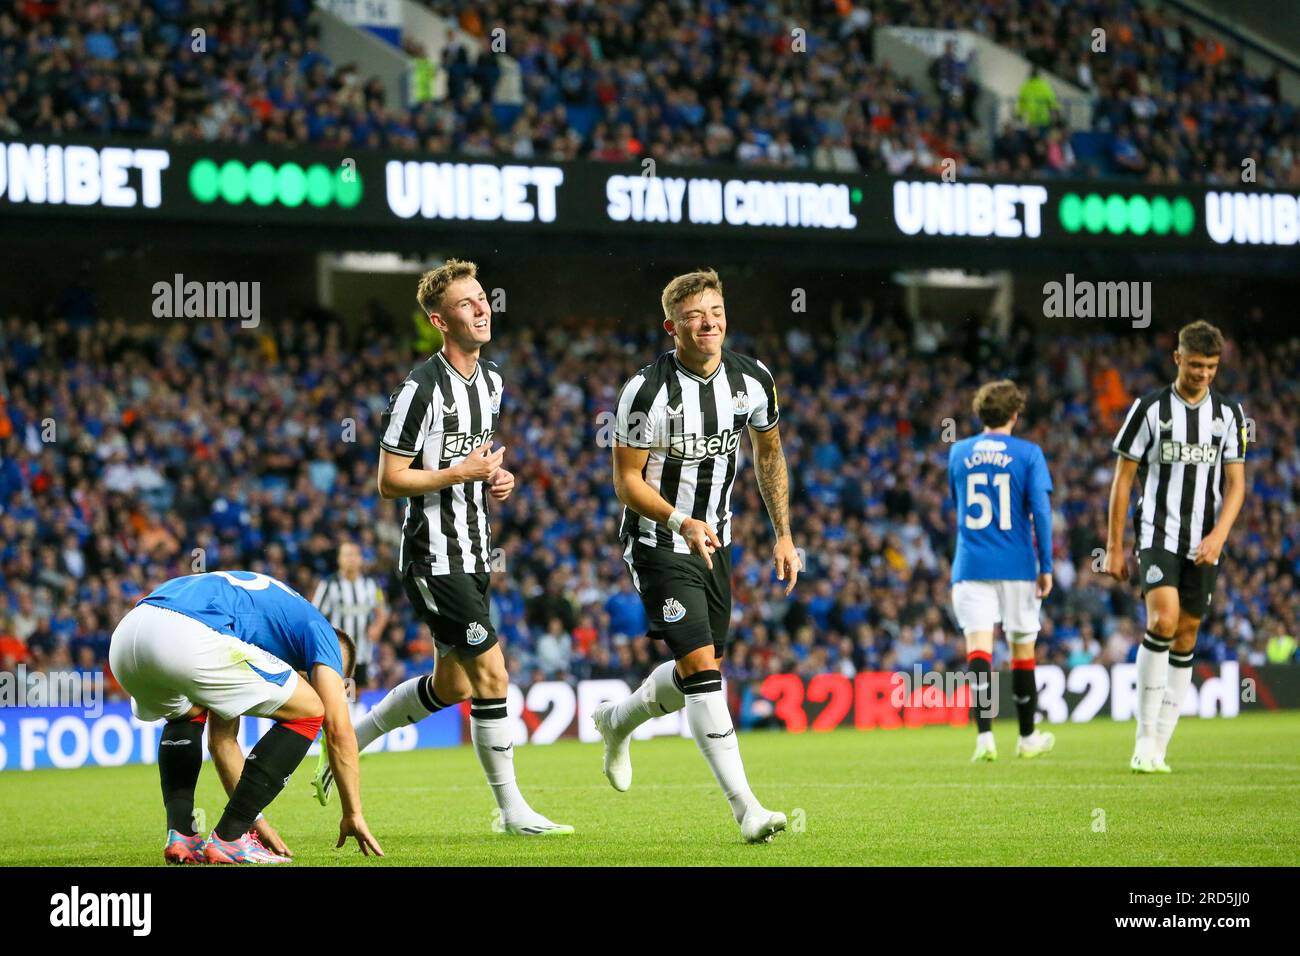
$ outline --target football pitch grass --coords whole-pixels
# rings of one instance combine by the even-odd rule
[[[973,729],[945,727],[800,735],[758,731],[740,734],[741,746],[754,790],[766,806],[786,812],[792,826],[768,845],[745,846],[707,766],[690,739],[663,738],[633,742],[634,784],[628,793],[613,792],[600,772],[601,748],[576,741],[516,748],[516,764],[523,791],[538,811],[576,828],[576,835],[528,840],[492,832],[494,805],[470,747],[367,755],[361,762],[365,818],[388,854],[384,860],[362,858],[353,843],[337,852],[338,801],[322,809],[309,794],[315,758],[307,758],[267,814],[296,854],[293,866],[476,865],[1053,865],[1086,866],[1183,865],[1295,865],[1300,862],[1300,713],[1277,712],[1181,723],[1169,756],[1173,775],[1133,775],[1128,768],[1134,725],[1107,720],[1054,726],[1056,751],[1035,761],[1014,759],[1015,723],[996,724],[1000,760],[972,766]],[[160,865],[164,828],[156,766],[0,773],[0,865]],[[210,763],[202,771],[197,797],[211,827],[225,802]]]

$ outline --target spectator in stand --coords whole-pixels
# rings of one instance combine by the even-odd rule
[[[558,618],[552,618],[545,632],[537,639],[536,665],[548,679],[567,676],[571,668],[572,640],[565,630],[563,622]]]
[[[1097,358],[1097,367],[1092,379],[1092,386],[1097,416],[1112,430],[1117,430],[1133,399],[1129,391],[1125,388],[1122,376],[1107,357],[1103,355]]]
[[[1296,106],[1282,101],[1277,74],[1254,76],[1221,39],[1195,32],[1164,9],[1128,0],[1098,0],[1083,7],[1008,0],[992,11],[945,0],[816,4],[798,20],[805,42],[797,49],[788,18],[728,0],[693,0],[669,5],[636,0],[550,6],[474,0],[424,0],[434,13],[469,27],[470,42],[451,42],[436,55],[449,89],[445,101],[432,101],[428,53],[408,43],[418,77],[409,102],[392,109],[382,83],[322,54],[311,4],[291,2],[265,17],[263,4],[205,5],[118,0],[109,12],[98,4],[22,3],[0,9],[0,131],[7,135],[67,136],[76,134],[390,150],[505,158],[632,160],[647,155],[667,164],[731,163],[865,172],[889,166],[900,173],[931,169],[931,157],[961,156],[965,175],[1046,174],[1062,169],[1046,130],[1055,106],[1044,89],[1024,103],[1024,149],[1009,156],[975,155],[977,86],[953,47],[934,60],[935,97],[924,96],[872,56],[871,31],[893,25],[971,30],[1095,94],[1095,132],[1110,138],[1124,124],[1138,130],[1116,146],[1110,172],[1134,172],[1159,181],[1199,181],[1221,173],[1215,157],[1248,153],[1259,161],[1259,183],[1300,185],[1294,138],[1300,129]],[[514,85],[499,82],[507,55],[519,66],[523,103],[500,100]],[[509,55],[491,49],[497,28],[509,38]],[[1094,52],[1096,24],[1103,23],[1108,49]],[[905,125],[915,127],[894,142],[885,135]],[[193,49],[201,29],[205,48]]]
[[[1055,92],[1050,82],[1041,75],[1038,67],[1034,66],[1018,92],[1016,111],[1017,117],[1032,129],[1042,129],[1052,123],[1056,117],[1059,106]]]

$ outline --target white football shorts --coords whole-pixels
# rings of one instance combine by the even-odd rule
[[[269,717],[286,703],[293,693],[300,677],[288,664],[263,649],[213,629],[179,612],[142,603],[126,614],[112,635],[109,653],[110,671],[131,697],[133,713],[143,722],[183,717],[194,704],[227,719],[244,715]]]
[[[993,630],[994,624],[1000,621],[1007,636],[1020,634],[1036,635],[1040,628],[1039,616],[1041,601],[1036,594],[1036,582],[1031,580],[964,580],[952,585],[952,601],[959,625],[965,633]]]

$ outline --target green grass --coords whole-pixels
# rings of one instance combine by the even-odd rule
[[[1014,760],[1014,723],[998,722],[999,763],[972,765],[973,731],[949,728],[794,735],[756,732],[741,735],[741,746],[755,791],[767,806],[790,814],[792,827],[767,846],[745,846],[693,741],[675,738],[633,743],[634,788],[624,795],[610,789],[600,772],[600,748],[574,741],[517,749],[516,764],[525,795],[543,813],[578,828],[574,836],[529,841],[491,832],[494,805],[469,747],[367,756],[362,763],[365,816],[387,854],[386,860],[363,859],[354,848],[336,851],[337,800],[324,810],[308,795],[314,759],[306,760],[268,814],[303,865],[815,865],[1295,865],[1300,862],[1295,836],[1300,830],[1300,713],[1269,713],[1228,720],[1183,720],[1171,751],[1172,776],[1136,776],[1127,771],[1134,725],[1107,721],[1055,727],[1057,752],[1036,761]],[[159,865],[164,827],[155,766],[0,773],[0,865]],[[213,769],[205,765],[197,797],[212,826],[223,804]]]

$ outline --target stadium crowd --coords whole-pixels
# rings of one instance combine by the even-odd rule
[[[349,338],[337,316],[317,312],[244,330],[235,323],[176,324],[160,328],[96,315],[88,300],[73,296],[48,318],[8,317],[0,330],[0,669],[99,670],[114,625],[141,595],[170,577],[199,570],[246,568],[273,574],[310,596],[344,539],[357,540],[394,613],[375,655],[372,684],[387,687],[433,666],[433,645],[393,577],[402,503],[381,500],[375,491],[376,431],[389,394],[420,356],[395,334]],[[796,542],[804,548],[806,569],[789,600],[770,570],[770,530],[749,468],[736,481],[734,645],[726,665],[731,677],[961,666],[965,650],[949,606],[948,573],[955,528],[946,486],[947,443],[974,427],[968,400],[979,380],[1009,374],[1030,392],[1020,434],[1043,445],[1052,474],[1057,589],[1045,604],[1040,658],[1062,664],[1131,660],[1144,626],[1135,584],[1120,585],[1094,571],[1104,535],[1113,432],[1132,397],[1170,380],[1170,335],[1067,337],[1033,333],[1023,320],[999,343],[977,322],[950,326],[908,321],[865,300],[799,326],[732,333],[732,347],[765,357],[777,375],[782,401],[782,433],[791,469]],[[512,499],[494,510],[494,614],[516,680],[618,676],[637,681],[663,651],[644,635],[646,620],[615,541],[619,507],[611,487],[608,445],[616,388],[667,344],[663,337],[591,319],[540,329],[506,319],[488,352],[507,380],[501,440],[520,483]],[[1274,337],[1257,323],[1225,322],[1232,343],[1215,388],[1242,401],[1258,433],[1248,453],[1248,491],[1197,651],[1203,660],[1294,661],[1300,565],[1300,403],[1294,371],[1300,363],[1300,338]]]
[[[487,157],[712,163],[841,171],[936,172],[951,158],[964,175],[1134,174],[1154,182],[1239,182],[1244,158],[1254,158],[1256,182],[1274,185],[1300,185],[1300,113],[1280,98],[1278,76],[1255,76],[1219,41],[1162,10],[1133,0],[985,0],[819,0],[810,5],[712,0],[603,0],[599,3],[505,3],[498,0],[425,0],[479,41],[482,53],[472,60],[461,46],[447,46],[437,67],[446,74],[448,97],[386,109],[383,85],[350,63],[334,63],[321,50],[309,0],[183,2],[179,0],[0,0],[0,135],[141,135],[165,140],[310,144],[335,149],[374,148]],[[981,135],[974,83],[979,67],[948,51],[934,62],[930,85],[920,90],[872,55],[872,30],[893,25],[973,30],[1080,86],[1094,99],[1094,130],[1072,135],[1059,115],[1050,87],[1037,76],[1023,89],[1015,121],[988,137]],[[496,91],[506,55],[517,61],[524,89],[523,104],[499,102]],[[496,29],[503,29],[507,53],[492,52]],[[1093,52],[1098,28],[1105,30],[1106,51]]]

